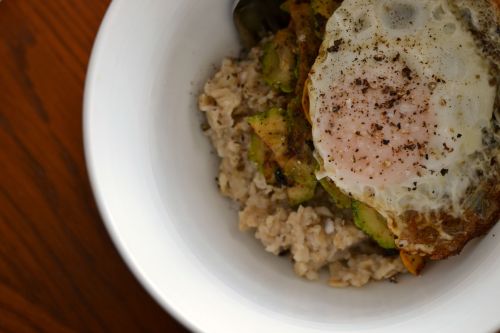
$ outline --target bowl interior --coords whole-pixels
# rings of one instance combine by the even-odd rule
[[[418,278],[405,277],[397,284],[375,282],[362,289],[332,289],[322,282],[312,283],[296,277],[288,261],[265,252],[252,235],[239,232],[235,206],[219,194],[214,179],[217,175],[218,159],[200,130],[201,116],[197,110],[197,98],[205,80],[213,74],[224,56],[238,56],[239,47],[231,19],[232,0],[153,1],[114,0],[97,41],[87,82],[85,128],[87,158],[98,203],[112,235],[131,268],[159,301],[195,329],[214,332],[232,331],[237,321],[242,332],[287,330],[291,332],[305,328],[320,331],[338,330],[375,331],[438,329],[453,332],[480,327],[486,331],[500,327],[499,290],[494,284],[500,277],[500,270],[495,264],[500,253],[500,246],[494,236],[500,231],[499,225],[479,242],[471,243],[460,256],[432,265]]]

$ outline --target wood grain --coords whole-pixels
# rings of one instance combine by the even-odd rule
[[[89,185],[84,163],[82,136],[82,97],[86,69],[94,37],[108,4],[109,0],[5,0],[0,3],[0,270],[0,332],[187,332],[156,304],[146,293],[127,269],[110,241],[98,214]]]

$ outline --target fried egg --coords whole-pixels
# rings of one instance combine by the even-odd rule
[[[498,162],[500,156],[498,126],[498,66],[499,34],[498,25],[485,23],[484,6],[477,7],[477,3],[490,3],[485,0],[476,1],[420,0],[344,0],[327,23],[324,41],[308,80],[309,110],[312,126],[314,146],[323,164],[317,178],[329,177],[347,194],[375,208],[386,218],[400,248],[437,257],[436,241],[453,242],[456,232],[448,230],[446,222],[452,220],[467,223],[470,205],[466,198],[486,183],[500,193]],[[434,242],[422,241],[422,237],[408,236],[408,228],[420,229],[408,221],[412,215],[423,225],[432,224]],[[447,252],[456,252],[466,243],[464,239]],[[483,35],[479,33],[481,28],[493,30]],[[498,216],[498,208],[493,208],[493,215]]]

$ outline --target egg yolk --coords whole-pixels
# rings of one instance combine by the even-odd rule
[[[397,54],[389,57],[380,54],[369,59],[361,60],[354,66],[341,73],[340,77],[328,87],[326,91],[319,96],[319,107],[313,119],[316,123],[314,132],[315,142],[327,169],[335,171],[335,176],[341,180],[346,179],[367,185],[380,186],[397,183],[425,172],[424,160],[428,157],[426,149],[435,126],[435,116],[431,110],[430,100],[435,83],[429,83],[406,65]]]

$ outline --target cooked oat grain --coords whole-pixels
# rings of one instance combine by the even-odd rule
[[[199,98],[199,108],[206,116],[209,126],[205,132],[210,138],[221,160],[218,181],[220,191],[226,196],[239,203],[239,226],[242,231],[253,231],[264,246],[265,250],[277,256],[289,250],[293,263],[295,273],[310,280],[318,279],[320,270],[328,270],[330,274],[329,284],[334,287],[361,286],[372,280],[387,279],[405,270],[399,257],[386,256],[374,245],[364,233],[357,229],[349,218],[341,217],[333,207],[317,206],[306,206],[292,207],[288,205],[286,191],[282,188],[269,185],[246,155],[251,134],[251,130],[244,117],[263,111],[275,106],[286,107],[286,99],[263,82],[260,70],[259,57],[261,53],[260,48],[254,48],[244,60],[225,59],[219,71],[205,84],[204,91]]]

